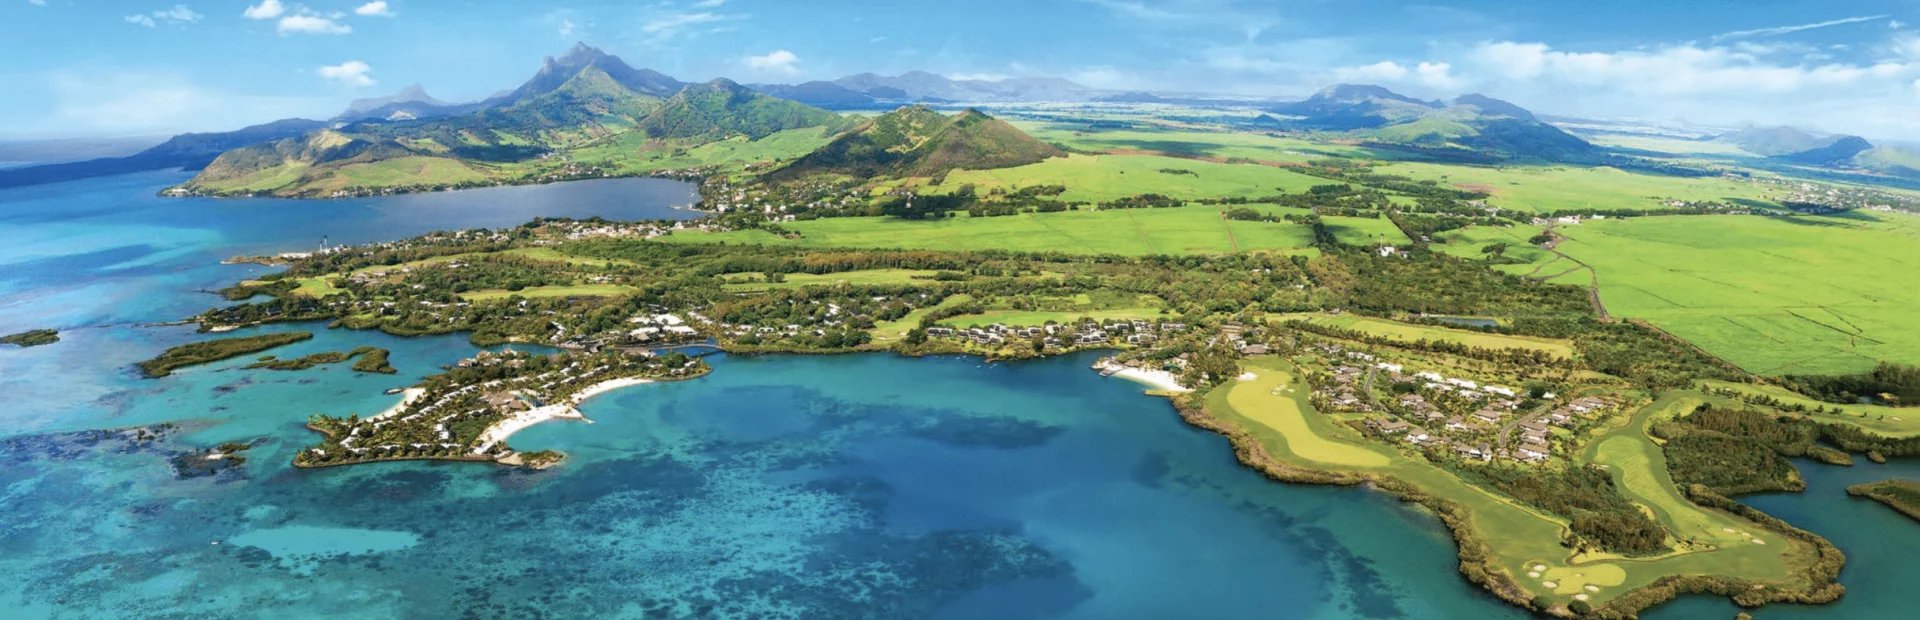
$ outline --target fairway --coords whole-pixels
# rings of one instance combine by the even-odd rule
[[[1521,349],[1542,351],[1561,358],[1571,358],[1574,352],[1572,343],[1566,340],[1484,333],[1475,331],[1415,324],[1350,314],[1332,315],[1321,313],[1296,313],[1280,315],[1280,320],[1303,320],[1314,324],[1359,331],[1407,343],[1423,340],[1451,342],[1469,346],[1493,349]]]
[[[812,247],[883,248],[965,251],[992,249],[1031,252],[1058,252],[1078,254],[1155,255],[1219,254],[1262,251],[1311,252],[1312,232],[1309,227],[1293,223],[1226,220],[1217,207],[1189,206],[1172,208],[1064,211],[1055,213],[1027,213],[996,217],[958,217],[929,220],[906,220],[878,217],[841,217],[786,223],[781,226],[798,234],[798,238],[782,237],[760,230],[714,233],[682,232],[662,238],[670,242],[742,243]],[[1363,244],[1378,240],[1403,244],[1407,238],[1387,220],[1374,218],[1327,217],[1323,220],[1342,242]]]
[[[1664,555],[1637,559],[1598,554],[1574,557],[1560,542],[1567,522],[1466,482],[1446,470],[1378,444],[1367,444],[1355,433],[1314,412],[1304,401],[1304,385],[1292,383],[1289,363],[1271,356],[1246,359],[1242,368],[1257,375],[1255,380],[1228,383],[1205,394],[1206,411],[1249,432],[1272,457],[1289,464],[1316,470],[1390,476],[1412,484],[1427,493],[1459,504],[1468,511],[1470,526],[1489,547],[1491,569],[1504,572],[1532,593],[1554,596],[1563,603],[1580,594],[1596,606],[1668,575],[1715,574],[1793,587],[1803,579],[1798,569],[1811,559],[1811,546],[1734,517],[1695,507],[1680,497],[1665,469],[1664,455],[1643,433],[1651,419],[1688,405],[1686,398],[1670,398],[1648,407],[1598,439],[1585,457],[1612,470],[1630,499],[1654,510],[1662,523],[1696,545]]]
[[[1845,217],[1670,216],[1600,221],[1559,229],[1568,239],[1557,248],[1597,270],[1602,300],[1614,316],[1642,318],[1756,374],[1841,374],[1869,370],[1878,360],[1920,364],[1920,288],[1913,274],[1920,271],[1920,226],[1909,216],[1858,213]],[[1568,274],[1568,283],[1585,283],[1585,273]]]
[[[1247,371],[1256,374],[1254,379],[1235,381],[1226,388],[1226,404],[1246,417],[1279,434],[1288,453],[1310,462],[1341,467],[1370,468],[1384,467],[1393,461],[1380,448],[1341,440],[1332,421],[1323,416],[1308,413],[1304,400],[1309,389],[1304,382],[1275,365],[1256,365],[1249,362]]]

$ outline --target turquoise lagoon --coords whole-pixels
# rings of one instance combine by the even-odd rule
[[[1457,577],[1453,546],[1433,517],[1373,491],[1273,484],[1234,463],[1224,439],[1184,426],[1166,402],[1088,371],[1089,355],[997,365],[970,358],[712,356],[715,372],[695,381],[647,384],[599,396],[581,407],[595,421],[543,424],[514,437],[516,447],[567,451],[566,465],[538,473],[470,463],[391,463],[319,470],[292,469],[290,456],[314,438],[300,423],[311,413],[372,413],[398,400],[384,393],[474,352],[460,336],[404,339],[295,324],[253,330],[312,329],[318,337],[273,352],[283,356],[369,344],[390,348],[400,376],[354,374],[343,364],[293,372],[242,369],[245,359],[192,368],[159,380],[138,379],[129,364],[197,336],[188,327],[152,327],[222,302],[206,292],[267,268],[216,264],[227,255],[300,250],[318,242],[387,240],[434,229],[515,225],[535,216],[686,217],[691,188],[667,181],[621,180],[332,202],[163,199],[152,194],[182,176],[161,172],[0,192],[0,334],[47,325],[64,330],[57,345],[0,351],[0,489],[0,617],[627,617],[1244,618],[1523,617]],[[1876,573],[1849,573],[1849,605],[1900,600],[1905,547],[1865,542],[1812,506],[1794,513],[1781,503],[1781,515],[1830,536]],[[168,458],[227,441],[255,442],[246,465],[204,477],[177,478]],[[1806,501],[1885,511],[1842,498],[1813,471]],[[1728,616],[1726,606],[1700,599],[1670,609]],[[1915,538],[1911,523],[1871,521],[1884,535]],[[162,424],[175,425],[156,440],[117,430]]]

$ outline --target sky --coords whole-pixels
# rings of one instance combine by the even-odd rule
[[[854,73],[925,70],[956,77],[1058,76],[1098,88],[1299,98],[1332,83],[1374,83],[1426,98],[1481,92],[1548,114],[1728,127],[1746,124],[1785,124],[1883,139],[1920,140],[1920,1],[1542,0],[1395,2],[1376,0],[978,0],[938,2],[903,0],[713,0],[468,2],[427,0],[0,0],[0,78],[10,88],[0,100],[0,137],[152,135],[227,129],[287,117],[329,118],[354,98],[384,95],[416,82],[444,101],[472,101],[517,85],[538,69],[541,60],[581,41],[686,81],[725,77],[748,83],[831,79]]]

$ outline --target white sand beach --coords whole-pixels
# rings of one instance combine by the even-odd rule
[[[650,379],[630,377],[603,381],[587,387],[569,397],[566,403],[548,405],[519,412],[492,425],[481,434],[475,453],[485,453],[501,442],[505,441],[515,433],[545,421],[560,419],[584,421],[588,423],[593,422],[574,407],[595,396],[622,388],[655,382]]]
[[[368,420],[377,420],[391,417],[397,414],[426,394],[426,390],[423,388],[409,388],[403,391],[403,398],[400,402],[385,410],[367,419]]]
[[[1163,391],[1184,393],[1193,391],[1180,384],[1176,375],[1167,371],[1143,369],[1119,364],[1104,359],[1094,365],[1094,369],[1113,376],[1149,386]]]
[[[480,435],[480,443],[473,452],[479,454],[488,452],[497,444],[506,440],[515,433],[545,421],[557,419],[571,419],[592,422],[570,405],[556,404],[521,411],[490,426]]]
[[[651,379],[633,377],[629,378],[614,379],[597,383],[582,390],[573,395],[569,400],[574,404],[580,404],[591,398],[600,394],[626,387],[645,384],[655,382]]]

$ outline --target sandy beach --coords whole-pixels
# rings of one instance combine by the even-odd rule
[[[546,421],[559,419],[578,420],[591,423],[592,421],[574,407],[595,396],[617,389],[654,382],[650,379],[629,377],[603,381],[587,387],[569,397],[566,403],[548,405],[523,411],[495,423],[482,433],[475,453],[485,453],[517,432]]]
[[[651,379],[639,378],[621,378],[600,382],[586,388],[573,395],[569,400],[574,404],[579,404],[597,395],[622,388],[655,382]]]
[[[366,420],[377,420],[394,416],[426,394],[425,388],[415,388],[409,388],[403,391],[403,398],[400,402],[385,410],[371,417]]]
[[[1110,363],[1095,364],[1095,370],[1105,371],[1119,368],[1112,372],[1111,376],[1118,377],[1164,391],[1183,393],[1193,391],[1179,383],[1177,376],[1172,373],[1161,370],[1151,370],[1119,365]]]

